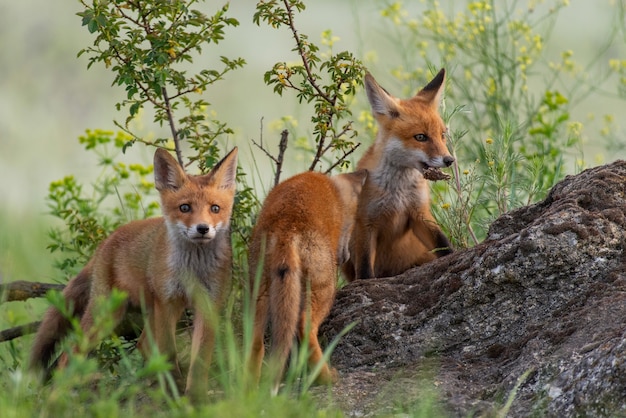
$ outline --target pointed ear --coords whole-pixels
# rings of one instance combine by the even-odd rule
[[[361,169],[359,170],[352,173],[352,174],[358,183],[362,186],[364,185],[369,173],[367,169]]]
[[[432,106],[436,108],[438,107],[441,101],[445,87],[445,70],[443,67],[438,73],[423,89],[418,92],[416,97],[420,97],[427,102]]]
[[[176,190],[182,186],[186,179],[186,174],[178,162],[170,153],[163,149],[159,148],[155,151],[154,160],[154,166],[155,186],[158,191],[162,191],[168,189]]]
[[[236,147],[213,167],[211,171],[208,175],[218,188],[223,189],[236,189],[237,162],[238,148]]]
[[[371,74],[366,73],[364,83],[368,99],[373,112],[377,114],[384,115],[394,118],[399,116],[396,104],[396,99],[392,96],[383,88],[379,85]]]

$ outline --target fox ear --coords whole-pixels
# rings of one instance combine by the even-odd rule
[[[423,89],[418,92],[416,97],[419,97],[428,102],[431,106],[438,107],[440,103],[442,98],[445,85],[445,70],[443,67],[438,73]]]
[[[155,153],[154,158],[154,164],[155,186],[158,191],[162,191],[168,189],[177,189],[182,186],[186,179],[186,174],[176,159],[168,152],[162,148],[158,148]]]
[[[352,174],[355,178],[360,184],[362,187],[365,183],[369,173],[367,169],[361,169],[359,170],[352,173]]]
[[[365,76],[365,87],[368,99],[373,112],[377,114],[384,115],[394,118],[399,116],[396,104],[396,99],[392,96],[383,88],[379,85],[371,74],[367,73]]]
[[[217,187],[221,189],[235,189],[236,185],[238,147],[235,147],[220,161],[214,166],[208,175]]]

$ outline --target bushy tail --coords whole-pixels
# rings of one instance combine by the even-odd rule
[[[36,371],[47,370],[50,362],[56,351],[57,345],[67,334],[71,327],[70,321],[64,317],[58,309],[54,307],[50,307],[46,312],[37,332],[31,351],[29,366],[30,369]],[[68,283],[62,292],[66,302],[67,307],[74,316],[82,316],[86,308],[89,299],[91,283],[91,267],[88,265],[73,279]]]
[[[302,275],[301,262],[298,250],[298,239],[294,238],[278,243],[268,254],[271,279],[270,286],[270,299],[271,343],[271,361],[277,368],[277,378],[274,392],[278,389],[278,384],[282,378],[283,373],[297,330],[299,320],[302,310]]]

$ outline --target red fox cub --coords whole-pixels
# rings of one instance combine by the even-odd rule
[[[232,254],[230,235],[230,221],[236,186],[237,148],[235,148],[206,175],[192,176],[186,174],[175,159],[165,150],[157,149],[154,158],[155,185],[160,194],[163,217],[134,221],[119,228],[100,244],[93,257],[79,274],[69,282],[63,293],[74,314],[81,317],[81,327],[90,339],[90,349],[98,342],[96,332],[92,330],[94,306],[116,288],[128,293],[128,303],[146,307],[147,323],[139,339],[138,346],[145,358],[151,351],[149,342],[152,337],[160,352],[169,355],[174,365],[175,376],[180,383],[183,378],[176,359],[175,332],[177,322],[186,307],[194,307],[194,319],[190,365],[185,391],[195,399],[205,394],[214,340],[213,324],[207,315],[220,307],[230,289]],[[57,345],[69,330],[70,324],[56,308],[50,308],[46,313],[34,341],[30,363],[33,369],[47,368]],[[126,306],[115,313],[115,322],[119,323],[126,311]],[[65,367],[68,357],[64,353],[59,361],[59,367]]]
[[[414,266],[419,265],[452,252],[450,243],[437,224],[430,211],[429,187],[424,176],[424,170],[449,166],[455,161],[446,148],[446,127],[438,112],[438,108],[444,87],[445,73],[443,69],[416,96],[405,100],[395,98],[380,86],[369,73],[365,78],[366,93],[379,128],[375,142],[368,149],[358,163],[357,169],[367,169],[369,174],[359,200],[356,219],[350,245],[350,260],[342,267],[347,280],[394,276]]]
[[[278,372],[273,390],[276,394],[295,336],[302,342],[308,330],[309,365],[314,367],[323,357],[317,336],[319,326],[329,313],[334,299],[338,266],[348,259],[348,243],[352,228],[359,194],[367,176],[366,169],[356,172],[329,177],[319,173],[307,172],[294,176],[275,187],[266,198],[251,237],[249,256],[250,288],[254,289],[258,274],[260,273],[254,321],[252,348],[248,368],[258,383],[264,354],[264,334],[269,320],[271,327],[271,348],[270,363]],[[330,384],[337,380],[337,371],[324,364],[316,380],[319,384]]]

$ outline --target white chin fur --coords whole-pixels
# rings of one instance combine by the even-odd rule
[[[416,149],[412,149],[410,150],[404,147],[401,140],[393,137],[390,138],[385,147],[384,155],[389,159],[391,164],[402,167],[419,169],[419,171],[424,171],[425,165],[429,164],[429,160],[426,154],[420,150]]]
[[[167,222],[169,234],[175,239],[183,239],[187,241],[199,244],[209,242],[216,237],[218,230],[215,226],[209,226],[209,231],[205,234],[200,234],[197,230],[197,225],[188,226],[181,222],[177,222],[173,223]]]
[[[409,168],[414,168],[422,172],[429,167],[435,167],[440,168],[445,167],[442,156],[431,158],[425,153],[418,149],[406,149],[399,138],[391,137],[385,147],[385,154],[389,159],[391,164],[398,166]]]

